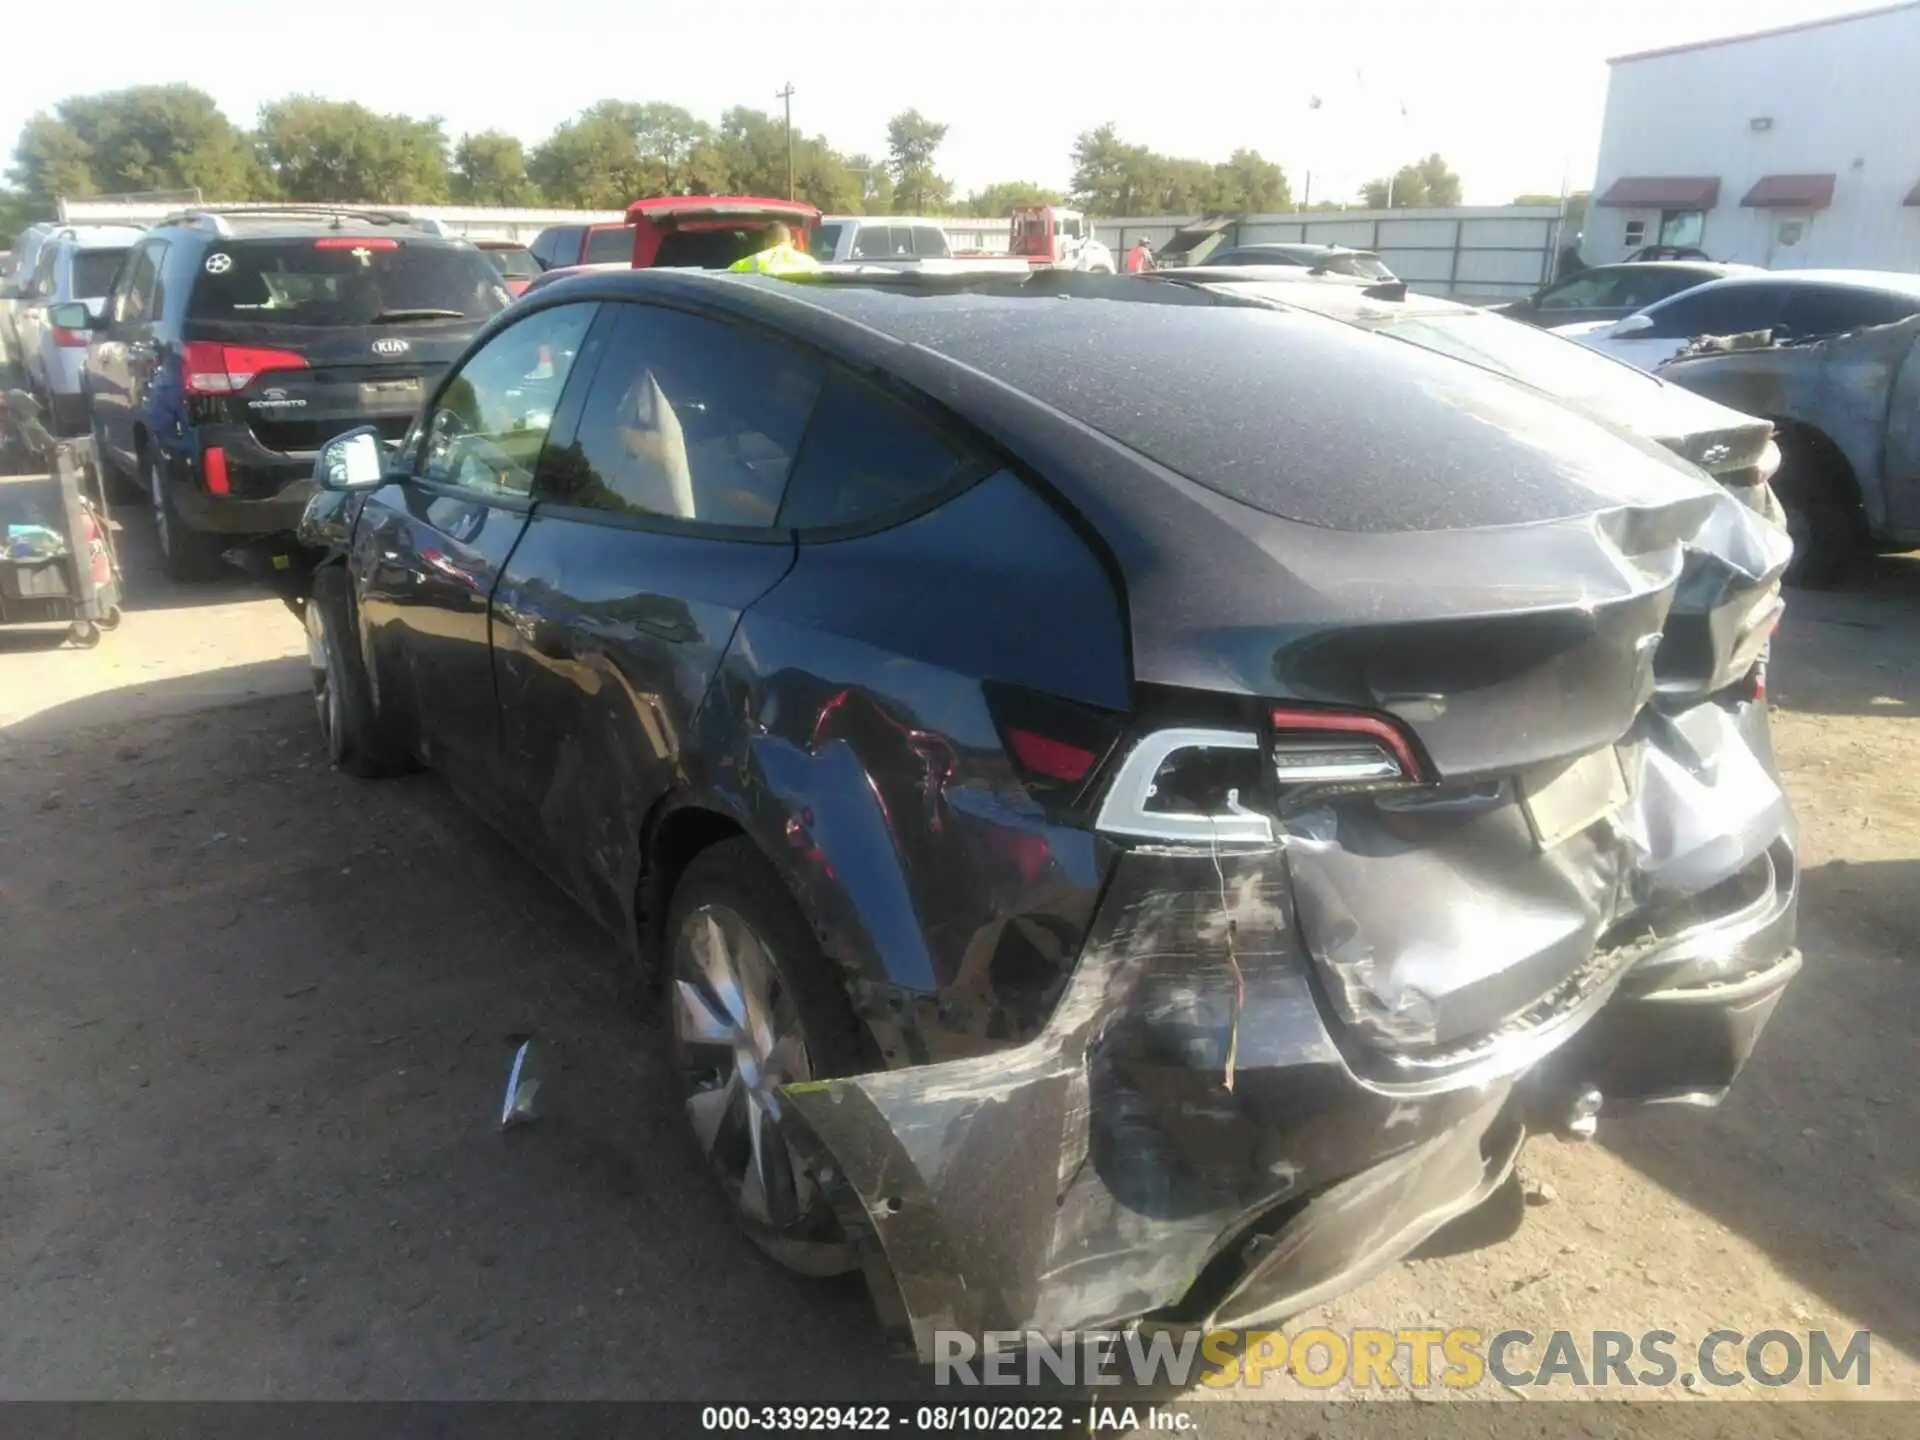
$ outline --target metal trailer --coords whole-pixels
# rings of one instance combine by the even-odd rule
[[[67,624],[71,642],[84,648],[97,644],[102,631],[116,628],[121,618],[121,573],[92,440],[57,440],[43,427],[37,405],[24,391],[6,391],[4,415],[0,415],[0,626]]]

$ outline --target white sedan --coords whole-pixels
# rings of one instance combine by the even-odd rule
[[[1588,322],[1556,328],[1555,332],[1645,370],[1655,370],[1699,336],[1771,331],[1781,338],[1828,335],[1873,325],[1895,323],[1920,313],[1920,276],[1893,272],[1807,270],[1732,277],[1703,284],[1613,322]]]

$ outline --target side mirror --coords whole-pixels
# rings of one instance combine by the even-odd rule
[[[101,327],[101,319],[88,304],[82,301],[70,301],[49,306],[47,314],[48,322],[56,328],[79,332],[91,331]]]
[[[325,442],[315,456],[313,478],[323,489],[345,492],[377,488],[385,479],[385,453],[376,428],[366,426],[334,437]]]
[[[1615,337],[1626,336],[1645,332],[1654,328],[1655,320],[1644,313],[1637,313],[1625,317],[1615,323],[1612,333]]]

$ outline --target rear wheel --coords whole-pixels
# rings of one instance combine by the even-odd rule
[[[1814,433],[1786,431],[1779,438],[1783,464],[1771,484],[1785,514],[1785,523],[1796,550],[1784,577],[1787,584],[1810,589],[1831,589],[1843,583],[1869,552],[1869,530],[1847,460],[1829,440]]]
[[[410,767],[405,753],[390,740],[380,722],[355,636],[345,572],[336,565],[317,572],[304,613],[315,711],[329,762],[348,773],[363,778],[377,778],[400,773]]]
[[[219,571],[221,548],[217,538],[188,527],[174,505],[163,479],[163,468],[156,454],[146,458],[150,500],[164,571],[170,579],[180,582],[203,581],[214,577]]]
[[[817,1182],[784,1137],[780,1085],[855,1071],[859,1068],[854,1019],[808,927],[779,877],[748,840],[741,838],[718,843],[697,855],[675,888],[666,926],[668,1009],[675,1089],[694,1139],[741,1228],[761,1249],[790,1269],[813,1275],[838,1274],[854,1267],[855,1257]]]

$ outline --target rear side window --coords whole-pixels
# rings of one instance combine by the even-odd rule
[[[893,242],[894,227],[881,224],[861,226],[856,236],[852,250],[852,259],[891,259],[895,253]],[[902,230],[900,234],[904,237],[906,232]]]
[[[109,294],[113,280],[128,252],[123,249],[105,250],[92,249],[74,252],[71,260],[70,287],[71,299],[93,299]]]
[[[823,382],[822,366],[804,353],[732,325],[675,311],[631,304],[619,307],[571,445],[550,457],[542,473],[542,493],[555,501],[623,514],[730,527],[767,528],[776,523],[789,470]]]
[[[620,226],[611,228],[594,228],[589,234],[584,263],[594,264],[631,263],[635,252],[635,234],[631,227]]]
[[[974,458],[899,401],[867,383],[836,373],[828,380],[811,422],[779,515],[780,526],[805,530],[855,525],[910,507],[960,476]]]
[[[414,321],[487,319],[512,301],[497,271],[472,247],[374,237],[328,236],[311,239],[214,241],[204,254],[187,312],[188,320],[311,328],[350,327]]]
[[[1828,335],[1868,326],[1896,323],[1920,312],[1920,296],[1910,297],[1835,286],[1807,286],[1795,290],[1788,297],[1779,323],[1782,329],[1799,335]]]
[[[1649,338],[1688,339],[1704,335],[1725,335],[1768,329],[1779,322],[1785,295],[1781,286],[1765,284],[1716,286],[1692,290],[1662,304],[1650,317],[1655,321],[1653,328],[1638,333]]]

